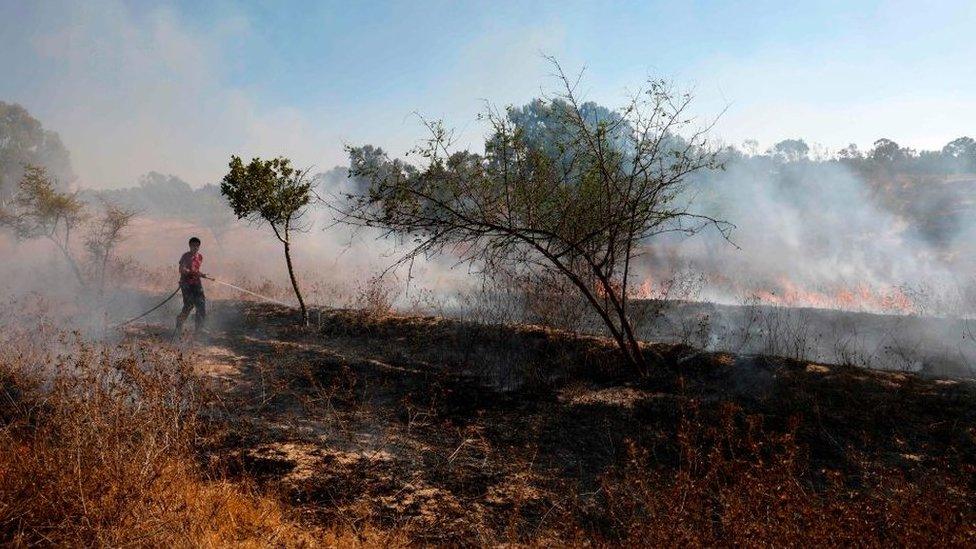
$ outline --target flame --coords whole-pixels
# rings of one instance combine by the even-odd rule
[[[863,282],[851,287],[838,286],[829,291],[817,291],[804,288],[786,277],[780,277],[777,281],[777,290],[760,290],[752,293],[761,303],[795,307],[810,307],[872,312],[912,314],[917,311],[916,303],[900,288],[893,286],[873,288]]]
[[[735,284],[727,277],[722,277],[717,285],[728,289],[728,294],[750,298],[759,304],[788,307],[805,307],[866,312],[908,314],[919,313],[919,308],[915,302],[902,288],[895,286],[886,286],[874,287],[864,283],[859,283],[852,286],[839,285],[826,289],[809,289],[785,276],[780,276],[759,288],[751,287]],[[629,291],[628,295],[633,299],[661,299],[667,292],[668,282],[656,283],[654,277],[648,276]]]

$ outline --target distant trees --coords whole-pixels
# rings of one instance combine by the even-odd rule
[[[218,185],[210,184],[194,189],[187,182],[176,176],[163,174],[153,171],[142,176],[137,187],[104,191],[98,192],[99,195],[127,208],[152,215],[181,219],[209,230],[219,243],[223,236],[234,225],[235,217],[226,207]]]
[[[800,139],[787,139],[777,143],[772,147],[771,152],[785,161],[790,162],[794,162],[807,159],[810,151],[810,148],[804,140]]]
[[[308,325],[308,312],[296,277],[291,254],[291,238],[294,232],[304,230],[301,220],[312,197],[312,182],[308,177],[308,172],[292,168],[288,159],[279,157],[271,160],[254,159],[246,166],[238,156],[232,156],[229,166],[230,170],[223,180],[220,187],[222,193],[239,219],[246,218],[269,225],[275,236],[283,245],[287,268],[291,283],[300,307],[303,325]]]
[[[0,101],[0,206],[8,202],[16,191],[16,187],[24,175],[26,166],[30,165],[44,168],[53,183],[63,186],[73,181],[75,177],[71,167],[70,156],[57,133],[47,130],[21,106]]]
[[[352,195],[343,213],[345,222],[379,228],[411,238],[412,247],[403,259],[450,250],[465,260],[491,268],[500,266],[542,270],[570,282],[601,319],[627,361],[643,371],[648,366],[630,314],[634,259],[641,254],[650,237],[670,232],[692,234],[712,224],[728,235],[729,224],[690,212],[681,198],[690,174],[721,167],[716,153],[707,142],[708,127],[693,130],[687,111],[693,96],[676,91],[664,81],[653,80],[619,112],[578,100],[574,83],[559,71],[564,89],[553,98],[541,98],[521,108],[508,108],[503,114],[490,108],[483,117],[491,128],[482,153],[450,150],[452,134],[439,123],[425,122],[431,138],[414,152],[425,162],[420,167],[390,157],[375,147],[350,147],[351,175],[369,181],[368,191]]]
[[[778,142],[761,154],[756,140],[745,140],[739,148],[731,148],[724,158],[742,160],[752,159],[773,161],[784,165],[802,161],[825,162],[839,161],[866,175],[876,178],[890,176],[894,174],[944,176],[951,174],[976,174],[976,139],[965,136],[954,139],[938,150],[917,150],[902,146],[890,138],[882,138],[875,141],[869,150],[862,152],[854,142],[830,155],[819,145],[810,146],[803,139],[788,139]]]
[[[759,144],[757,140],[753,139],[748,139],[743,141],[742,146],[742,150],[745,154],[750,156],[754,156],[758,155],[759,148]]]
[[[969,137],[960,137],[946,144],[941,151],[941,155],[951,163],[955,171],[976,172],[976,140]]]
[[[863,159],[864,156],[856,144],[852,143],[846,147],[837,152],[838,159],[845,161],[857,161]]]
[[[882,138],[874,141],[874,146],[869,155],[872,160],[879,163],[891,164],[900,163],[910,156],[910,152],[898,145],[898,143],[886,138]]]

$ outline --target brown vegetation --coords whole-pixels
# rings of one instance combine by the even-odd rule
[[[18,546],[269,546],[356,545],[363,541],[397,542],[390,534],[341,530],[323,531],[297,523],[290,509],[277,498],[239,477],[232,481],[199,461],[201,442],[216,431],[205,419],[201,404],[207,391],[205,380],[193,374],[181,355],[157,346],[138,345],[117,347],[88,345],[47,325],[40,333],[5,325],[0,354],[0,397],[3,401],[0,429],[0,544]],[[49,353],[43,350],[52,339],[63,352]]]
[[[19,329],[5,324],[0,356],[3,408],[0,453],[0,540],[21,545],[401,545],[405,544],[646,545],[971,544],[976,542],[976,431],[973,414],[976,389],[969,383],[778,359],[699,353],[685,346],[647,345],[644,349],[659,362],[654,376],[638,376],[620,360],[613,342],[539,327],[497,326],[365,311],[322,311],[315,333],[297,328],[286,309],[221,301],[214,310],[223,326],[206,345],[180,350],[161,341],[161,328],[134,329],[116,346],[85,344],[49,325]]]

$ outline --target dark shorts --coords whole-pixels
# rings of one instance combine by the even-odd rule
[[[190,310],[195,308],[197,315],[202,316],[206,315],[206,299],[202,285],[184,284],[181,287],[183,302],[183,314],[190,313]]]

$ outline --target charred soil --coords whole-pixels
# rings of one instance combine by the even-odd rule
[[[691,543],[889,541],[975,542],[976,386],[969,382],[765,357],[702,352],[680,345],[648,344],[656,365],[644,378],[622,367],[608,341],[530,326],[489,326],[439,318],[373,315],[351,310],[322,311],[311,330],[297,329],[290,311],[261,305],[225,302],[223,314],[236,321],[189,351],[199,373],[214,377],[222,388],[209,411],[228,426],[201,451],[226,472],[257,481],[283,495],[311,525],[366,524],[403,532],[414,542],[462,544],[559,541],[608,543],[683,540]],[[150,329],[129,334],[135,338],[154,338]]]
[[[167,328],[152,324],[129,327],[116,348],[156,349],[187,371],[196,398],[193,421],[180,420],[185,392],[160,391],[177,405],[159,404],[138,428],[123,422],[151,408],[105,397],[121,421],[105,421],[129,447],[178,436],[186,452],[173,455],[170,444],[152,454],[198,484],[187,495],[220,491],[221,504],[208,515],[180,514],[186,524],[203,521],[181,537],[166,536],[167,514],[129,540],[124,532],[98,533],[85,525],[93,504],[90,494],[68,485],[57,496],[78,505],[37,507],[31,490],[56,490],[105,468],[104,443],[78,455],[79,475],[23,456],[73,456],[77,450],[42,428],[32,404],[31,391],[47,394],[41,385],[16,380],[10,363],[4,363],[4,449],[0,463],[2,540],[15,543],[314,545],[495,544],[638,545],[976,544],[976,386],[971,382],[759,356],[704,352],[684,345],[646,344],[655,365],[644,377],[623,367],[609,341],[533,326],[491,326],[440,318],[369,314],[353,310],[312,311],[313,328],[297,328],[293,311],[245,302],[219,301],[214,308],[213,332],[197,342],[173,345]],[[147,509],[187,507],[145,487]],[[101,432],[71,418],[72,407],[48,420]],[[41,483],[11,483],[18,471],[43,479]],[[109,489],[123,517],[134,516],[116,492]],[[161,424],[180,425],[179,433],[155,433]],[[132,461],[132,471],[144,471],[150,461]],[[215,533],[209,523],[236,525]],[[104,514],[103,524],[114,524],[116,515]]]

